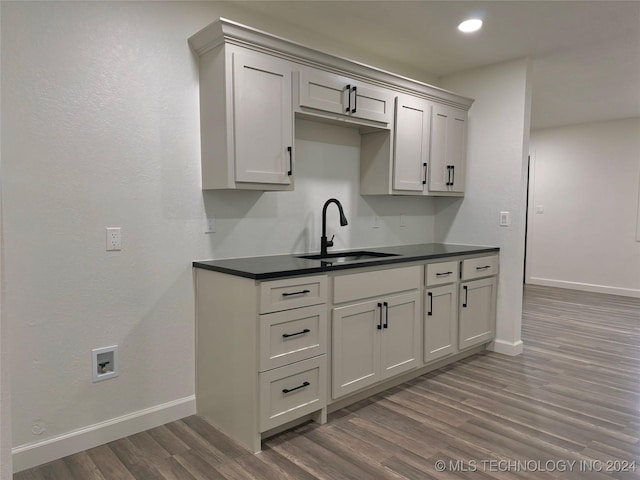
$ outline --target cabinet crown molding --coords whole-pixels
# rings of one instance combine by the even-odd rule
[[[192,36],[188,39],[190,47],[197,55],[202,56],[212,50],[225,44],[233,44],[285,59],[300,64],[318,68],[341,75],[345,75],[383,87],[468,111],[475,100],[447,90],[362,63],[320,51],[296,42],[223,18],[218,19]]]

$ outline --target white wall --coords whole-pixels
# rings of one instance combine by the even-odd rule
[[[338,248],[434,241],[434,200],[358,196],[358,137],[354,130],[297,122],[297,191],[278,193],[226,192],[204,193],[200,190],[198,81],[196,57],[188,48],[187,38],[220,15],[305,43],[304,32],[233,11],[233,6],[211,2],[68,2],[2,2],[2,138],[2,179],[5,242],[3,316],[11,330],[14,465],[17,470],[192,412],[194,387],[194,305],[191,261],[201,259],[297,252],[318,249],[322,202],[331,195],[343,199],[350,226],[339,228],[333,209],[328,220]],[[121,374],[118,378],[92,384],[90,349],[119,344]],[[122,252],[105,252],[106,226],[122,227]],[[217,233],[204,235],[206,214],[217,217]],[[407,228],[397,229],[400,214],[407,214]],[[375,215],[381,216],[381,228],[370,228]]]
[[[12,462],[11,449],[12,445],[11,424],[11,395],[9,374],[10,368],[8,323],[3,312],[4,298],[3,250],[2,201],[2,190],[0,184],[0,480],[10,479],[12,476]],[[0,172],[2,167],[0,159]]]
[[[476,99],[469,112],[469,118],[466,193],[464,199],[458,200],[443,198],[437,200],[436,227],[436,241],[465,244],[482,244],[500,247],[500,273],[497,308],[497,333],[493,348],[501,353],[516,354],[521,352],[522,284],[523,280],[526,179],[526,156],[528,144],[530,110],[529,63],[525,60],[518,60],[441,78],[442,87]],[[499,215],[502,210],[510,212],[511,227],[499,227]]]
[[[12,476],[12,460],[11,449],[12,445],[11,412],[11,399],[10,380],[9,376],[10,370],[9,341],[7,317],[4,313],[4,271],[3,267],[4,263],[3,233],[2,210],[2,189],[0,183],[0,480],[10,479]],[[2,168],[1,159],[0,161],[0,173]]]
[[[9,345],[8,328],[6,317],[3,313],[4,295],[4,276],[3,259],[4,253],[2,207],[2,184],[0,181],[0,480],[9,480],[12,476],[12,460],[11,449],[12,445],[11,418],[11,395],[9,375],[9,368],[10,364],[9,353]],[[2,153],[0,147],[0,180],[2,177]],[[1,33],[1,15],[2,13],[0,8],[0,35]],[[0,91],[1,89],[1,74],[0,76]],[[0,98],[0,112],[2,111]]]
[[[635,118],[532,131],[530,148],[532,155],[530,188],[527,266],[527,282],[537,284],[640,297],[640,240],[636,236],[639,220],[640,160],[640,118]],[[543,213],[535,213],[538,206],[543,209]]]

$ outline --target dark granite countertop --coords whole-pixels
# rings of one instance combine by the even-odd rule
[[[409,245],[352,249],[348,251],[358,251],[363,250],[375,252],[393,254],[394,256],[375,258],[342,263],[329,263],[317,260],[298,258],[305,253],[286,255],[281,255],[198,261],[193,262],[193,268],[205,269],[258,280],[271,279],[291,276],[306,275],[329,272],[339,270],[404,263],[463,255],[498,252],[499,247],[492,247],[431,243]]]

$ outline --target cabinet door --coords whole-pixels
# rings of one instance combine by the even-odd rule
[[[389,91],[373,88],[359,83],[352,86],[351,99],[351,115],[349,116],[386,123],[392,123],[393,117],[394,95]]]
[[[450,163],[453,167],[452,172],[452,178],[450,187],[450,191],[455,192],[465,192],[466,162],[466,150],[467,128],[467,112],[456,109],[452,109],[452,114],[449,120],[448,145]]]
[[[347,109],[350,92],[346,87],[350,84],[349,80],[343,77],[318,70],[311,69],[300,71],[299,94],[299,105],[303,107],[307,107],[328,112],[345,115],[351,112]]]
[[[457,349],[457,284],[451,284],[426,290],[425,294],[424,333],[424,362],[427,363],[454,353]]]
[[[459,333],[459,350],[487,342],[494,338],[495,330],[495,313],[497,280],[496,276],[483,279],[460,283]]]
[[[420,294],[418,291],[386,298],[383,302],[383,325],[381,338],[380,353],[381,380],[389,378],[417,367],[419,354],[419,311]]]
[[[235,153],[235,178],[237,182],[248,182],[278,184],[291,184],[290,172],[292,167],[293,117],[291,98],[291,69],[288,63],[259,54],[246,54],[234,52],[233,57],[234,141]]]
[[[431,164],[429,168],[429,190],[435,192],[464,192],[466,160],[466,127],[467,113],[463,110],[439,104],[434,104],[431,125],[431,141],[430,156]]]
[[[398,190],[413,191],[422,193],[425,188],[429,158],[429,145],[431,106],[428,102],[417,98],[405,96],[396,97],[395,112],[394,168],[393,173],[393,189]]]
[[[378,306],[378,302],[366,302],[333,309],[332,320],[332,397],[335,399],[375,383],[380,380],[380,338],[383,331],[377,328],[381,323],[381,310]]]
[[[351,79],[319,70],[309,69],[300,72],[299,79],[299,106],[347,116],[386,123],[391,123],[393,119],[393,104],[394,96],[390,91],[374,88]]]

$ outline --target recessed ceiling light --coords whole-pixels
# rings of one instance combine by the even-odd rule
[[[458,28],[461,32],[468,33],[474,32],[478,30],[482,27],[483,23],[481,19],[470,19],[464,21],[458,25]]]

